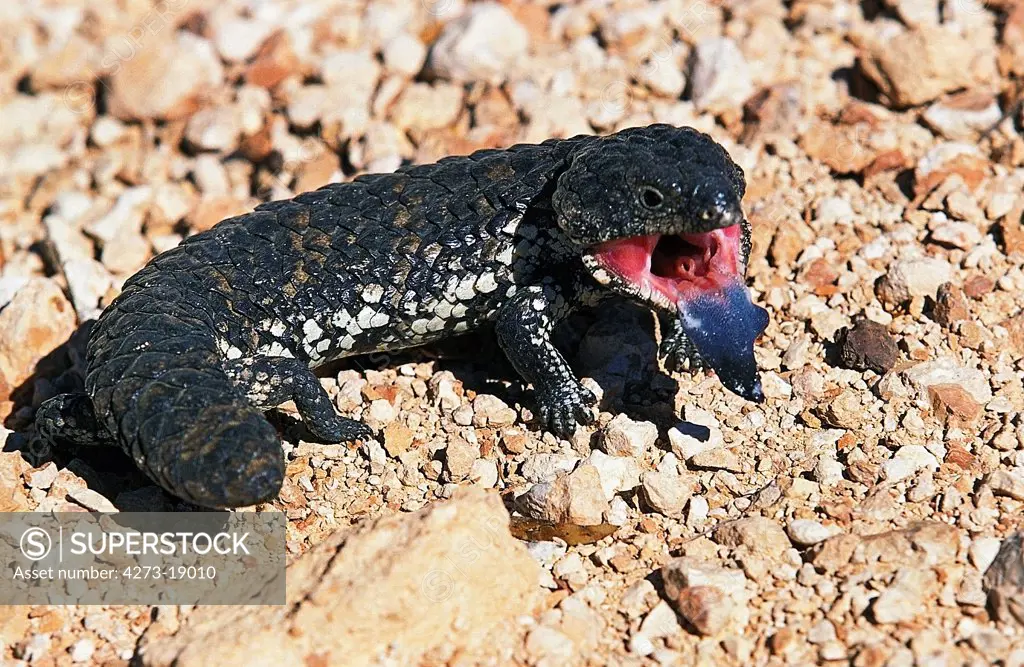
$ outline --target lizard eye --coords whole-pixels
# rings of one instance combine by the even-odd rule
[[[651,186],[642,186],[639,190],[639,200],[642,205],[649,209],[657,209],[661,207],[664,202],[665,197],[659,190]]]

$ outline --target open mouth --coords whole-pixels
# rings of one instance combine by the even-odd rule
[[[681,299],[686,300],[697,293],[720,289],[728,282],[736,280],[740,272],[740,250],[741,228],[739,224],[724,228],[696,234],[638,236],[605,242],[591,249],[591,256],[600,267],[613,274],[642,296],[663,306],[675,308]]]

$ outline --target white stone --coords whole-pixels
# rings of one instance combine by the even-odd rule
[[[529,34],[505,7],[496,2],[483,2],[473,5],[465,15],[447,24],[442,33],[431,49],[428,66],[432,73],[440,78],[458,82],[482,80],[496,85],[504,81],[516,64],[526,53],[529,46]]]
[[[692,100],[699,111],[714,111],[740,108],[745,100],[751,95],[754,89],[749,66],[739,48],[733,40],[725,37],[714,37],[700,42],[695,49],[690,79]]]
[[[924,447],[920,445],[904,445],[898,449],[891,459],[883,463],[882,467],[884,478],[890,482],[896,482],[908,478],[918,471],[926,468],[937,469],[939,464],[935,456]]]
[[[794,543],[800,546],[811,546],[821,542],[838,533],[834,528],[826,526],[815,520],[807,519],[792,519],[787,526],[787,534]]]

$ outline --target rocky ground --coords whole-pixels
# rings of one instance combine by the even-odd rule
[[[696,126],[719,139],[748,173],[747,211],[756,235],[749,282],[772,322],[756,349],[768,401],[756,406],[725,392],[715,377],[665,372],[655,360],[657,331],[650,313],[622,303],[569,321],[561,334],[575,368],[603,398],[599,423],[565,442],[532,427],[531,399],[487,336],[341,365],[322,377],[342,413],[360,417],[383,433],[381,442],[326,446],[305,442],[287,405],[277,416],[289,468],[280,499],[264,508],[288,515],[290,606],[284,608],[0,607],[0,662],[12,665],[247,662],[329,664],[851,664],[859,666],[1024,664],[1024,418],[1024,115],[1024,4],[1011,0],[793,0],[379,1],[28,1],[0,7],[0,396],[0,510],[185,510],[115,455],[48,451],[33,440],[32,414],[42,400],[79,382],[85,326],[152,255],[253,205],[356,175],[487,147],[659,122]]]

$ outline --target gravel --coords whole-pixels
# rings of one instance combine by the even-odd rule
[[[1024,508],[1024,146],[1014,82],[1024,70],[1024,11],[1010,3],[886,1],[873,8],[847,0],[783,3],[398,1],[385,3],[224,2],[215,7],[118,5],[103,0],[49,11],[3,13],[0,67],[0,509],[7,511],[182,510],[142,477],[109,473],[99,452],[35,452],[31,413],[50,394],[82,383],[84,336],[71,334],[116,297],[124,280],[155,254],[233,214],[326,183],[483,148],[659,122],[691,125],[715,135],[747,172],[746,213],[754,228],[748,284],[772,321],[755,349],[767,400],[755,406],[730,395],[713,375],[667,371],[656,358],[659,327],[644,310],[609,302],[564,324],[562,351],[602,402],[596,425],[563,442],[530,426],[534,401],[482,335],[429,350],[368,357],[321,378],[339,410],[380,428],[381,438],[358,447],[305,443],[288,418],[280,420],[288,471],[281,498],[268,505],[289,518],[289,559],[310,552],[349,526],[421,511],[469,486],[486,487],[509,501],[513,531],[535,544],[543,606],[514,613],[472,653],[459,653],[473,629],[439,647],[434,661],[481,663],[926,664],[936,657],[955,664],[1021,664],[1024,648],[1019,517]],[[136,652],[161,633],[185,641],[195,609],[135,606],[14,608],[0,615],[0,663],[161,664]],[[467,619],[398,586],[394,573],[374,582],[374,600],[414,599],[446,627],[460,628]],[[334,625],[297,621],[294,637],[333,638]],[[457,565],[473,573],[505,561],[504,554]],[[458,557],[494,542],[487,526]],[[503,571],[482,575],[481,601]]]

